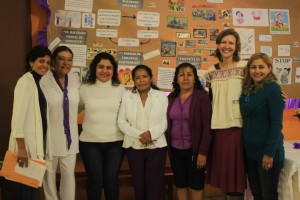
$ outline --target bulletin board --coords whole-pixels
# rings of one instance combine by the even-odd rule
[[[217,34],[226,28],[235,28],[239,33],[242,40],[242,48],[241,57],[246,60],[251,54],[262,51],[270,55],[283,90],[287,93],[290,98],[300,98],[300,49],[299,45],[300,37],[300,5],[297,0],[271,1],[254,0],[250,1],[230,0],[143,0],[56,0],[48,0],[51,12],[51,17],[47,32],[48,43],[52,49],[57,45],[66,44],[75,52],[74,65],[74,73],[79,73],[84,82],[88,73],[88,67],[91,61],[96,54],[103,51],[110,53],[117,59],[119,66],[119,75],[122,83],[128,86],[133,84],[130,75],[132,68],[138,64],[145,64],[153,69],[153,80],[162,90],[170,91],[174,70],[179,63],[190,62],[196,66],[201,80],[208,67],[218,61],[213,55],[216,47],[215,42]]]

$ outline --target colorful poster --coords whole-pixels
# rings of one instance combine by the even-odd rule
[[[127,87],[132,87],[134,86],[134,82],[132,78],[131,72],[134,67],[135,66],[131,66],[119,65],[118,68],[118,74],[120,82]]]
[[[169,0],[169,6],[168,6],[170,11],[178,11],[183,12],[185,7],[184,4],[185,0]]]
[[[270,9],[270,30],[271,34],[290,34],[290,25],[289,10],[274,9]]]

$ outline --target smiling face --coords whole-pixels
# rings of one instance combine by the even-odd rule
[[[150,90],[152,79],[148,73],[145,69],[138,69],[135,73],[134,79],[134,83],[136,87],[139,92],[139,93],[148,92]]]
[[[96,69],[96,76],[99,81],[104,82],[110,81],[113,75],[113,66],[110,61],[111,60],[105,59],[103,59],[97,64]]]
[[[69,73],[70,72],[73,65],[73,55],[68,51],[63,51],[59,52],[54,61],[54,70],[56,74],[60,77],[62,77]]]
[[[223,59],[228,59],[232,58],[234,53],[236,50],[236,40],[235,36],[231,35],[226,35],[228,36],[223,37],[220,43],[220,44],[217,45],[218,50],[219,50],[221,55]]]
[[[195,76],[191,67],[184,67],[179,70],[179,72],[177,78],[178,81],[177,81],[180,87],[181,91],[185,90],[186,91],[193,90],[195,82]]]
[[[30,62],[30,65],[33,71],[34,71],[38,74],[42,76],[46,74],[50,68],[51,60],[50,56],[47,55],[43,57],[39,57],[34,61]]]
[[[250,76],[254,82],[255,85],[259,85],[267,77],[271,70],[271,67],[266,64],[263,59],[256,59],[250,64],[249,68],[249,72]]]

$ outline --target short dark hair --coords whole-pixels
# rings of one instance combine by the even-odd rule
[[[151,68],[145,65],[138,65],[132,70],[131,74],[132,72],[132,79],[134,80],[136,75],[136,71],[140,69],[142,69],[146,71],[151,78],[153,78],[153,74]],[[152,81],[150,86],[152,89],[159,90],[159,89]],[[136,92],[136,88],[137,89],[135,85],[132,91],[132,92]]]
[[[34,62],[37,58],[43,57],[47,55],[51,58],[50,59],[52,58],[52,54],[50,50],[46,47],[40,45],[36,45],[38,46],[33,47],[28,53],[26,57],[25,71],[27,71],[25,72],[31,71],[32,67],[31,69],[30,62]]]
[[[176,67],[174,76],[172,84],[173,86],[173,92],[174,96],[178,96],[180,92],[180,85],[178,83],[178,75],[180,71],[182,68],[186,68],[188,67],[192,69],[194,74],[195,80],[194,88],[201,90],[205,90],[204,89],[201,83],[197,74],[197,70],[195,66],[189,63],[181,63]]]
[[[118,77],[118,67],[117,63],[114,58],[111,54],[105,52],[101,52],[96,55],[92,61],[89,67],[90,72],[87,81],[87,83],[92,84],[96,83],[96,79],[97,79],[96,75],[96,71],[97,65],[101,60],[109,60],[111,63],[113,67],[112,84],[113,86],[117,86],[120,85],[120,81]]]
[[[216,39],[216,43],[217,45],[221,44],[222,39],[226,36],[231,35],[233,35],[236,39],[236,49],[233,55],[233,61],[237,62],[240,61],[239,52],[240,54],[241,48],[241,41],[238,32],[237,32],[233,29],[228,29],[224,30],[218,35]],[[221,54],[218,48],[215,51],[215,56],[220,60],[218,61],[223,61],[222,55]]]
[[[69,47],[65,46],[58,46],[53,52],[53,59],[54,61],[60,52],[67,51],[71,53],[73,58],[74,55],[72,51]]]

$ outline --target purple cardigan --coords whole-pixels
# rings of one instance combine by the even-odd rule
[[[212,109],[211,102],[207,94],[203,91],[194,88],[190,105],[190,119],[189,126],[191,131],[192,137],[193,154],[199,154],[207,155],[210,148],[211,140],[212,136],[211,127],[211,123]],[[167,118],[168,124],[166,132],[166,137],[169,146],[171,143],[171,132],[172,122],[170,118],[170,110],[176,98],[173,92],[168,95],[169,104],[167,111]]]

